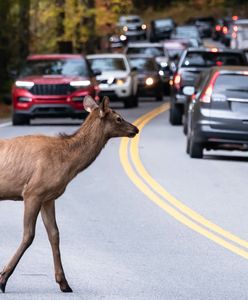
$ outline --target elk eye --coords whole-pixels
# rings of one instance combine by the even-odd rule
[[[119,117],[116,118],[117,123],[121,123],[122,121],[123,120]]]

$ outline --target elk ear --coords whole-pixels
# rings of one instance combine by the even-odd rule
[[[109,110],[109,98],[105,96],[102,101],[101,105],[100,106],[100,116],[102,117],[106,116],[105,115]]]
[[[98,108],[98,106],[91,96],[85,96],[83,101],[84,109],[90,113],[91,112],[96,108]]]

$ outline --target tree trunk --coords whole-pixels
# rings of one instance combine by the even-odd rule
[[[25,59],[28,55],[29,53],[29,46],[30,34],[29,29],[30,15],[29,17],[30,9],[30,0],[19,0],[19,6],[20,4],[19,13],[19,39],[19,52],[20,56],[19,56],[21,60]]]

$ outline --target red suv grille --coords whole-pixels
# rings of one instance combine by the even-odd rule
[[[75,89],[68,84],[35,84],[30,90],[31,93],[35,95],[67,95],[73,92],[74,90]]]

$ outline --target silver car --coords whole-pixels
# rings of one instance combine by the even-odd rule
[[[225,67],[214,67],[205,73],[201,82],[195,91],[193,87],[184,87],[184,93],[188,95],[192,94],[191,102],[189,106],[188,117],[187,152],[193,158],[203,158],[203,149],[214,149],[237,150],[248,151],[248,67],[230,66]]]

